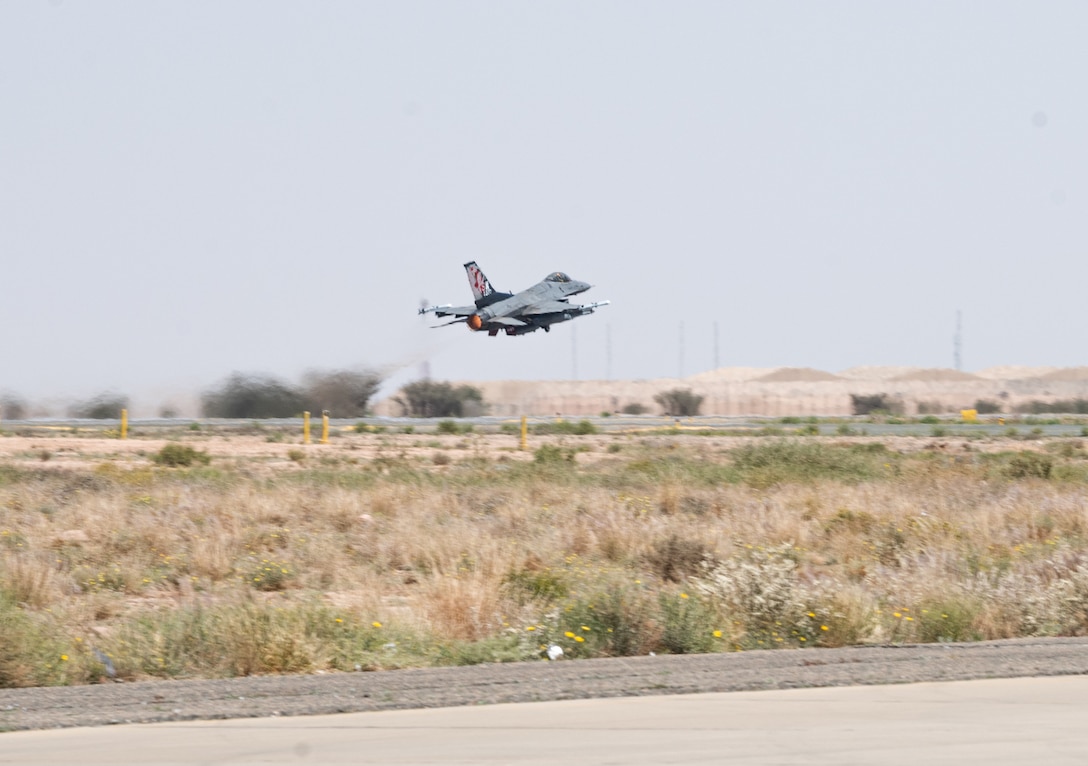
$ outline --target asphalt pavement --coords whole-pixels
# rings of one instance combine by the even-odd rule
[[[882,686],[867,686],[568,701],[365,713],[325,716],[137,725],[12,733],[0,737],[0,763],[39,764],[264,764],[272,763],[431,764],[707,764],[879,766],[984,763],[988,766],[1041,763],[1051,766],[1082,766],[1088,759],[1088,676],[1068,676]]]

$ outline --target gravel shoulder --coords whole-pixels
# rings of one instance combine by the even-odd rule
[[[1088,674],[1088,637],[1027,639],[971,643],[740,652],[726,654],[644,657],[484,665],[464,667],[299,676],[254,677],[220,680],[163,681],[82,686],[0,690],[0,731],[147,722],[325,714],[398,709],[612,697],[1022,677]]]

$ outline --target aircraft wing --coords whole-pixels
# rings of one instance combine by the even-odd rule
[[[528,323],[514,317],[506,316],[492,317],[488,322],[490,324],[500,324],[512,327],[519,327],[524,326]]]
[[[516,314],[525,316],[551,314],[568,312],[578,307],[574,307],[566,301],[550,300],[536,303],[519,310]]]

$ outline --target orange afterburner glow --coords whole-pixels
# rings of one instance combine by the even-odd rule
[[[468,325],[471,330],[476,331],[480,330],[483,324],[482,320],[479,315],[473,314],[468,317],[467,322]]]

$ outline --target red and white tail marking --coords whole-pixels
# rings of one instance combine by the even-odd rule
[[[474,299],[478,300],[494,292],[493,288],[475,261],[464,264],[470,286],[473,292]]]

